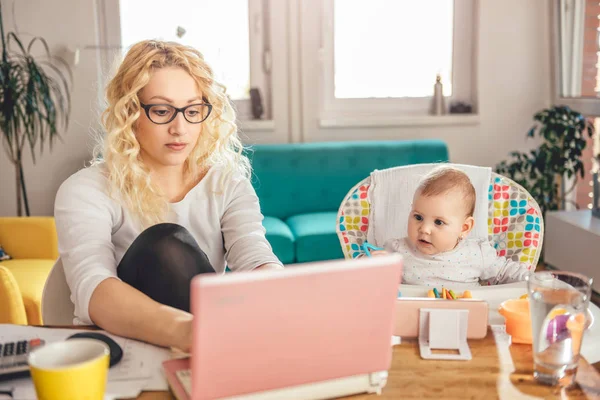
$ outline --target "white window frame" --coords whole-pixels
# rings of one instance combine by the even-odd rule
[[[271,85],[271,52],[269,28],[269,0],[248,0],[250,58],[250,86],[259,88],[264,111],[261,120],[270,120],[272,116]],[[96,0],[97,40],[98,46],[85,46],[96,49],[100,63],[98,79],[100,89],[99,94],[100,101],[103,102],[104,96],[104,89],[114,69],[114,61],[121,51],[121,19],[119,2],[124,0]],[[238,114],[238,119],[244,121],[253,119],[250,98],[234,100],[233,102]]]
[[[569,71],[563,71],[563,62],[566,63],[570,56],[576,57],[580,57],[582,49],[573,50],[574,43],[566,43],[564,38],[561,34],[561,26],[566,23],[565,16],[561,16],[561,7],[565,6],[564,2],[559,0],[552,0],[550,7],[551,36],[552,74],[552,83],[551,87],[553,103],[555,105],[565,105],[579,112],[586,117],[600,118],[600,97],[585,97],[581,96],[573,97],[565,97],[564,93],[569,91],[569,86],[576,91],[579,90],[575,85],[580,85],[581,70]],[[566,210],[572,210],[576,209],[573,205],[577,197],[577,191],[573,191],[567,197]],[[596,154],[600,149],[600,144],[597,133],[593,141],[593,153]],[[566,180],[567,187],[572,184],[574,178]],[[575,8],[571,8],[568,12],[575,12]],[[585,171],[591,175],[585,175],[591,177],[592,171]],[[590,186],[590,196],[594,190]],[[568,72],[574,72],[571,78]],[[568,86],[566,79],[571,79]],[[582,42],[577,44],[581,46]],[[574,2],[571,6],[575,6]]]
[[[272,118],[271,97],[271,52],[269,28],[269,0],[248,0],[249,28],[250,62],[250,83],[252,88],[258,88],[260,92],[264,112],[262,118],[268,120]],[[251,102],[248,98],[244,100],[235,100],[234,102],[237,108],[239,120],[252,120]]]
[[[567,57],[562,49],[562,40],[560,32],[561,20],[561,12],[560,14],[561,1],[553,0],[550,7],[551,35],[552,41],[550,46],[552,54],[552,94],[554,105],[566,105],[588,117],[600,117],[600,98],[596,97],[565,97],[563,94],[563,84],[562,80],[563,74],[562,63],[563,57]]]
[[[432,97],[375,98],[355,99],[335,99],[334,88],[334,0],[323,0],[322,5],[321,39],[320,54],[321,70],[319,86],[321,94],[320,99],[320,126],[328,126],[334,121],[350,125],[372,125],[379,120],[393,118],[400,116],[423,116],[428,114]],[[477,112],[475,89],[476,87],[475,47],[477,0],[454,0],[454,7],[452,73],[453,91],[451,96],[444,97],[447,105],[454,100],[466,101],[474,107],[473,113]],[[435,77],[432,77],[432,94],[435,81]]]

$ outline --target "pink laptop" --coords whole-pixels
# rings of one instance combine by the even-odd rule
[[[402,260],[400,256],[392,255],[367,259],[321,262],[288,266],[282,271],[257,271],[220,275],[197,276],[192,283],[192,312],[195,316],[191,366],[191,388],[193,400],[225,398],[231,399],[322,399],[367,392],[380,393],[386,381],[392,353],[391,342],[398,286],[401,276]]]

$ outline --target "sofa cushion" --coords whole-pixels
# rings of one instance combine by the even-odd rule
[[[439,140],[405,140],[401,141],[324,142],[319,143],[266,144],[254,146],[247,151],[253,167],[252,183],[260,200],[261,210],[264,215],[276,217],[284,220],[296,215],[318,212],[337,211],[343,198],[351,187],[368,176],[373,170],[411,164],[448,161],[448,152],[446,144]]]
[[[266,237],[273,249],[274,254],[278,257],[281,262],[285,264],[292,263],[295,261],[294,250],[294,237],[289,227],[281,219],[266,216],[263,221],[263,225],[266,230]]]
[[[296,262],[300,263],[320,260],[337,259],[344,257],[341,249],[340,243],[335,230],[336,224],[337,212],[316,212],[296,215],[287,219],[286,221],[295,237]]]
[[[56,260],[46,259],[13,259],[11,260],[3,261],[1,265],[11,271],[18,285],[22,295],[28,322],[29,325],[42,325],[41,303],[43,290],[46,280]]]
[[[54,217],[0,217],[0,243],[3,247],[4,251],[9,254],[14,259],[58,259],[58,241]]]

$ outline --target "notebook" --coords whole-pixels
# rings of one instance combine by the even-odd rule
[[[221,398],[241,400],[292,399],[323,399],[362,393],[380,393],[386,382],[392,354],[391,343],[398,283],[401,277],[402,259],[398,254],[383,257],[298,264],[279,270],[244,272],[222,275],[200,275],[192,281],[191,309],[194,316],[194,334],[191,358],[166,361],[163,365],[171,388],[178,400],[205,400]]]

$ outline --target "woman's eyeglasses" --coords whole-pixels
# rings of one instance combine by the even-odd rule
[[[168,104],[144,104],[140,102],[141,107],[144,109],[146,114],[150,121],[156,124],[167,124],[174,120],[179,112],[181,112],[188,123],[195,124],[200,123],[207,119],[212,110],[212,105],[207,103],[192,104],[182,108],[178,108]]]

